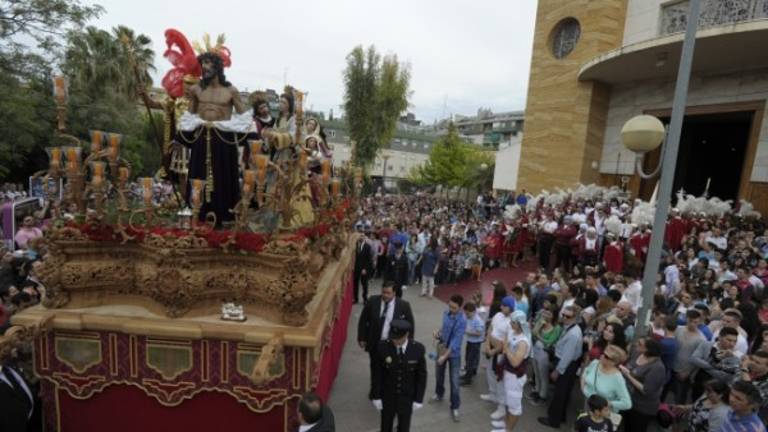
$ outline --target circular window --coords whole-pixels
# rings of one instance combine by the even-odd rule
[[[552,51],[555,58],[562,59],[571,53],[574,49],[580,37],[581,30],[579,21],[574,18],[565,18],[556,25],[552,37]]]

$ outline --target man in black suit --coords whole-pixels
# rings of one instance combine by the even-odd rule
[[[300,424],[298,432],[335,432],[335,420],[332,411],[325,405],[317,394],[309,392],[303,395],[298,407],[298,415]]]
[[[372,404],[381,412],[381,432],[392,432],[395,417],[397,417],[397,432],[409,432],[412,412],[422,407],[427,381],[427,372],[424,345],[409,338],[411,324],[404,320],[393,320],[391,328],[389,341],[380,342],[377,352]]]
[[[395,253],[387,258],[386,274],[384,276],[384,280],[391,281],[394,285],[395,293],[398,298],[402,298],[404,288],[407,289],[408,281],[408,273],[409,263],[406,255],[404,252],[404,247],[403,243],[399,241],[394,242]]]
[[[7,366],[0,366],[0,431],[7,432],[27,432],[29,421],[32,416],[34,409],[34,396],[31,390],[20,373]]]
[[[392,282],[384,282],[381,291],[381,295],[371,296],[361,313],[358,325],[358,344],[368,352],[370,361],[371,381],[369,392],[369,399],[372,399],[372,394],[375,360],[379,343],[390,338],[391,324],[393,320],[404,320],[409,322],[411,326],[411,335],[415,326],[414,320],[410,305],[407,301],[395,297],[395,292]]]
[[[363,292],[363,302],[366,303],[368,299],[368,282],[373,270],[373,264],[371,246],[368,242],[366,234],[361,231],[356,247],[354,273],[354,303],[358,303],[359,299],[359,288],[362,284]]]

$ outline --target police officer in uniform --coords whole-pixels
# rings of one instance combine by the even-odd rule
[[[392,320],[389,336],[390,340],[380,342],[377,353],[372,392],[374,406],[381,411],[381,432],[392,432],[395,416],[398,424],[397,432],[408,432],[410,428],[411,413],[422,407],[427,381],[427,372],[424,345],[409,338],[412,326],[407,320]]]

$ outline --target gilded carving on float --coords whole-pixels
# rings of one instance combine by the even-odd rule
[[[78,399],[88,399],[95,393],[101,392],[105,388],[113,383],[109,381],[103,376],[97,375],[80,376],[64,372],[53,372],[53,382],[59,387],[64,388],[71,397]]]
[[[55,355],[58,360],[80,375],[95,365],[102,363],[102,343],[97,333],[95,336],[87,336],[81,333],[77,335],[67,336],[56,334],[54,337]]]
[[[282,335],[276,335],[266,344],[260,347],[258,350],[248,351],[238,349],[237,364],[237,369],[239,373],[247,377],[257,385],[263,385],[284,375],[286,371],[285,358],[283,351],[283,339]]]

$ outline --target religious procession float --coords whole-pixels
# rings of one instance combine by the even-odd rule
[[[246,102],[224,76],[232,61],[223,39],[192,45],[178,30],[166,30],[167,58],[173,66],[162,82],[168,97],[160,102],[146,98],[147,107],[164,111],[163,167],[159,176],[133,179],[129,162],[121,156],[119,134],[93,130],[87,143],[66,133],[66,77],[54,78],[54,95],[58,108],[58,133],[70,145],[48,148],[49,169],[40,173],[52,203],[61,195],[60,210],[69,217],[54,218],[47,235],[49,251],[40,274],[46,290],[43,303],[17,314],[1,345],[4,350],[32,343],[34,372],[40,379],[46,431],[217,430],[287,431],[295,426],[297,404],[302,393],[313,390],[326,398],[338,368],[351,306],[352,241],[348,229],[363,173],[348,166],[334,168],[318,119],[304,117],[302,91],[287,86],[274,117],[266,95],[256,92]],[[160,177],[173,182],[175,191],[165,196],[156,194]]]

